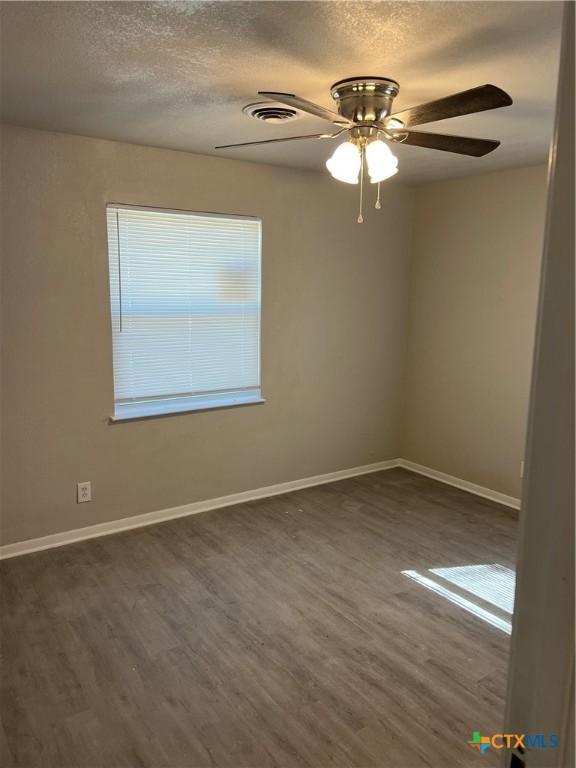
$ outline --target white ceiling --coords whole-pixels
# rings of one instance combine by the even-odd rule
[[[489,82],[508,90],[515,102],[512,107],[423,126],[424,130],[500,139],[503,145],[486,158],[467,158],[427,149],[399,146],[395,150],[400,160],[399,180],[416,182],[536,163],[545,160],[553,124],[561,18],[560,2],[411,2],[3,2],[2,7],[2,120],[21,125],[281,165],[320,169],[335,146],[330,142],[297,142],[269,147],[214,151],[214,144],[255,140],[327,130],[329,124],[307,116],[287,125],[265,125],[240,113],[242,106],[257,99],[258,89],[292,92],[323,105],[333,106],[328,87],[339,78],[357,75],[390,76],[400,82],[401,90],[395,104],[397,110]]]

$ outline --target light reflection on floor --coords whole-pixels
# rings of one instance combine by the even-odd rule
[[[511,617],[513,612],[515,583],[515,574],[514,570],[498,564],[472,565],[429,569],[422,573],[412,570],[401,571],[404,575],[509,635],[511,634]]]

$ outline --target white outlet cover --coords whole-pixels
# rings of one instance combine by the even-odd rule
[[[91,482],[89,481],[77,483],[77,503],[81,503],[90,502],[92,499]]]

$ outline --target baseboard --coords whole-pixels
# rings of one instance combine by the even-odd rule
[[[520,499],[489,489],[422,465],[403,459],[398,459],[396,466],[403,468],[422,475],[476,495],[515,509],[520,509]]]
[[[394,459],[296,480],[207,500],[197,502],[94,525],[0,546],[0,559],[6,559],[35,552],[150,525],[160,522],[260,499],[288,493],[292,491],[329,483],[348,478],[398,467],[414,472],[515,509],[520,509],[520,500],[404,459]]]
[[[284,494],[293,491],[337,481],[343,479],[394,468],[399,465],[398,459],[394,459],[305,478],[207,500],[197,502],[85,527],[5,545],[0,547],[0,560],[35,552],[150,525],[164,521],[273,496]]]

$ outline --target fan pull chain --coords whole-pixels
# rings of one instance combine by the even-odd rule
[[[375,208],[378,210],[382,209],[381,208],[380,197],[380,182],[378,182],[377,187],[377,199],[375,204]]]
[[[360,184],[360,191],[359,214],[356,222],[360,224],[364,221],[362,213],[363,209],[363,192],[364,170],[364,146],[362,146],[360,152],[361,150],[361,161]]]

